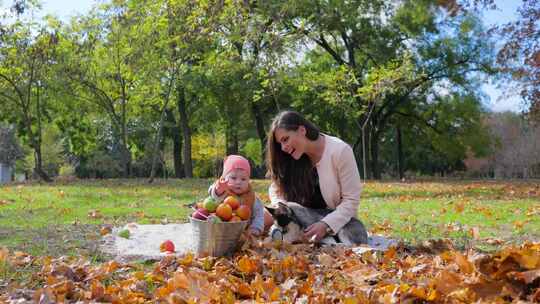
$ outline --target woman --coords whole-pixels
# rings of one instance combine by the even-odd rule
[[[267,139],[267,162],[268,174],[272,181],[269,191],[270,200],[273,205],[280,201],[285,202],[296,202],[308,208],[321,209],[327,208],[334,210],[320,221],[306,228],[303,235],[307,239],[313,239],[317,242],[328,235],[334,235],[352,218],[357,216],[361,186],[359,173],[352,149],[349,145],[338,138],[321,133],[317,127],[295,111],[285,111],[278,114],[273,121]],[[272,224],[267,218],[265,225]]]

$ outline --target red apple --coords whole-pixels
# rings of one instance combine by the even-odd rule
[[[192,218],[193,218],[205,221],[208,217],[209,216],[209,212],[205,209],[204,208],[200,208],[198,209],[191,214]]]
[[[165,240],[165,241],[161,243],[160,248],[160,252],[175,252],[175,248],[174,243],[170,240]]]

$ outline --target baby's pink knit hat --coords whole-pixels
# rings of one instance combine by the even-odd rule
[[[245,158],[239,155],[230,155],[225,158],[223,166],[223,173],[222,175],[223,177],[233,170],[238,169],[240,169],[245,170],[250,176],[250,166],[249,161]]]

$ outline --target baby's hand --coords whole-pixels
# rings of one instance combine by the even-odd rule
[[[220,179],[216,182],[215,191],[218,196],[222,195],[228,188],[228,182],[226,178],[222,177],[220,177]]]

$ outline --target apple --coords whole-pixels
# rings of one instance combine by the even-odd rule
[[[226,203],[222,203],[217,207],[216,211],[216,215],[224,221],[229,221],[232,217],[232,209],[230,205]]]
[[[207,221],[211,223],[219,223],[223,222],[216,214],[212,214],[209,216]]]
[[[213,198],[212,197],[208,197],[204,200],[203,204],[203,208],[207,210],[207,211],[211,213],[216,211],[217,206],[219,205],[217,201]]]
[[[249,219],[251,216],[251,209],[249,206],[245,205],[241,205],[236,211],[237,216],[241,218],[243,220],[249,220]]]
[[[166,240],[160,244],[160,252],[175,252],[175,248],[174,243],[170,240]]]
[[[232,210],[236,210],[240,205],[240,201],[238,197],[236,196],[232,196],[232,195],[225,198],[224,202],[231,206]]]
[[[199,208],[193,212],[191,216],[196,219],[203,220],[203,221],[207,220],[208,217],[210,213],[205,209],[203,208]]]

